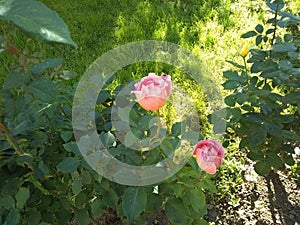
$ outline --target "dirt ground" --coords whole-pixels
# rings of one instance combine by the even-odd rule
[[[239,200],[234,206],[224,199],[217,203],[213,202],[208,203],[208,214],[205,218],[209,221],[212,222],[216,225],[290,225],[300,225],[300,182],[288,175],[286,172],[278,171],[278,172],[270,174],[266,177],[255,176],[251,178],[249,173],[246,177],[245,181],[235,193]]]

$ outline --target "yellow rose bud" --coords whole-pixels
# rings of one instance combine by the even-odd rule
[[[249,47],[247,43],[244,41],[242,41],[242,45],[239,52],[239,55],[243,57],[246,57],[249,51]]]

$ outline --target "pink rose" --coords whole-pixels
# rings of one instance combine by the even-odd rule
[[[198,164],[201,169],[210,174],[212,174],[216,173],[216,169],[221,166],[224,156],[224,148],[217,141],[213,140],[205,140],[198,142],[194,149],[193,154],[194,155],[196,155],[196,159]]]
[[[156,73],[149,73],[147,77],[143,77],[140,82],[135,84],[135,91],[132,91],[135,95],[139,104],[146,110],[150,110],[155,111],[161,108],[166,102],[171,92],[172,86],[171,78],[169,75],[165,76],[158,76],[154,74]]]

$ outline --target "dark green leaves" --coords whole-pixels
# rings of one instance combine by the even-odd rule
[[[21,216],[19,212],[20,211],[15,210],[11,211],[10,211],[6,219],[6,223],[5,221],[4,225],[19,225],[20,223]]]
[[[276,52],[283,52],[296,51],[297,49],[295,45],[295,43],[285,43],[281,44],[275,44],[272,46],[272,50]]]
[[[234,80],[227,80],[229,81],[225,81],[222,85],[223,86],[225,90],[230,90],[235,89],[240,86],[240,83],[238,81]]]
[[[247,32],[240,37],[244,38],[248,38],[253,37],[257,35],[257,32],[255,31],[250,31],[248,32]]]
[[[283,0],[274,0],[276,1],[271,0],[267,0],[266,2],[268,7],[272,10],[275,11],[280,11],[282,8],[283,10],[284,4]]]
[[[89,215],[87,210],[85,209],[81,209],[75,212],[75,220],[81,225],[88,225],[89,221]]]
[[[144,211],[146,206],[147,200],[146,188],[128,187],[123,196],[122,207],[125,215],[128,219],[129,223],[135,218],[143,211]]]
[[[16,204],[17,208],[22,209],[24,206],[30,195],[29,190],[29,188],[21,187],[18,192],[17,192],[15,196],[16,200]]]
[[[53,82],[50,79],[46,78],[36,78],[28,87],[27,85],[24,89],[32,93],[36,99],[38,99],[44,102],[54,102],[57,96],[57,88]]]
[[[261,124],[255,124],[249,129],[248,134],[248,139],[249,145],[254,146],[255,146],[259,145],[263,143],[267,136],[267,127],[265,125]]]
[[[105,202],[102,199],[98,198],[94,200],[91,204],[91,214],[94,219],[98,218],[102,213],[103,213],[106,206]]]
[[[264,29],[262,25],[260,24],[258,24],[255,28],[255,29],[258,33],[262,33]]]
[[[262,176],[267,174],[271,171],[271,167],[268,163],[266,159],[261,159],[263,160],[259,160],[255,165],[254,168],[257,174],[261,175]]]
[[[199,212],[200,210],[206,206],[206,199],[204,193],[202,191],[194,189],[189,189],[186,193],[186,198],[189,199],[191,205],[195,212]]]
[[[75,171],[79,165],[79,161],[76,159],[72,157],[68,157],[66,158],[58,164],[56,168],[57,168],[57,170],[62,172],[65,173],[70,173]]]
[[[7,76],[5,81],[3,85],[3,89],[6,90],[11,88],[15,88],[23,86],[29,83],[29,76],[27,74],[18,72],[16,71],[12,71],[12,73]]]
[[[35,64],[31,69],[32,74],[36,76],[38,76],[42,74],[46,71],[46,69],[50,68],[54,68],[60,66],[62,63],[62,59],[58,58],[54,59],[47,59],[43,62],[38,64]]]
[[[75,41],[74,43],[69,34],[68,27],[55,11],[53,11],[47,7],[42,3],[38,1],[32,0],[23,1],[21,0],[2,0],[0,3],[1,12],[0,10],[0,19],[9,20],[19,27],[23,30],[27,32],[44,40],[57,42],[64,43],[76,46]]]
[[[189,224],[190,220],[189,212],[188,208],[184,206],[183,201],[180,199],[176,199],[176,198],[168,201],[165,207],[166,212],[171,221],[172,222],[178,224]]]
[[[246,84],[247,80],[247,74],[244,72],[242,72],[239,76],[238,72],[229,70],[230,71],[227,71],[223,72],[223,76],[228,79],[221,85],[223,86],[225,90],[232,90],[237,88]]]

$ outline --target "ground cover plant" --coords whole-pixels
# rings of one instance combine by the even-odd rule
[[[212,94],[221,90],[212,81],[222,82],[221,71],[203,74],[207,82],[203,87],[176,68],[160,63],[138,63],[126,67],[116,73],[114,79],[105,80],[95,108],[95,125],[101,141],[112,156],[129,165],[149,165],[171,156],[179,161],[187,157],[198,143],[194,151],[196,158],[190,157],[185,165],[178,173],[159,183],[145,186],[127,186],[110,181],[93,170],[76,144],[72,124],[72,108],[74,93],[81,75],[97,56],[114,47],[133,41],[152,39],[168,41],[180,44],[208,62],[209,67],[212,59],[205,58],[200,51],[207,53],[218,46],[219,40],[210,29],[204,26],[209,24],[222,33],[234,28],[236,21],[231,15],[234,2],[226,1],[208,1],[204,3],[196,1],[136,1],[87,1],[84,6],[78,2],[65,2],[73,12],[82,15],[76,21],[72,21],[73,14],[62,13],[64,19],[71,22],[66,25],[55,12],[50,10],[48,6],[59,12],[66,10],[56,1],[27,1],[26,6],[17,1],[2,1],[0,3],[0,16],[3,33],[1,37],[1,59],[5,66],[1,68],[2,85],[0,103],[0,163],[1,173],[0,224],[198,224],[209,224],[204,218],[207,213],[206,198],[211,200],[228,195],[243,182],[239,171],[247,161],[246,156],[238,152],[247,152],[247,156],[255,165],[256,172],[263,176],[288,164],[295,178],[299,172],[294,150],[299,144],[299,61],[297,25],[299,18],[285,11],[285,4],[281,1],[266,1],[271,17],[243,35],[246,39],[238,55],[228,58],[230,70],[223,72],[225,80],[223,87],[227,90],[225,100],[226,108],[214,113],[209,117],[214,126],[212,131],[207,117],[212,109],[222,109],[218,102],[207,102]],[[125,107],[135,101],[132,91],[138,91],[133,84],[150,72],[171,75],[173,92],[166,95],[171,101],[158,106],[159,111],[142,103],[135,103],[128,115]],[[117,113],[118,122],[128,122],[133,135],[142,140],[139,144],[148,146],[150,139],[156,147],[150,151],[135,152],[130,138],[122,141],[111,118],[112,113]],[[198,123],[192,125],[180,118],[180,113],[185,114],[189,108],[179,112],[174,109],[172,102],[179,102],[183,98],[193,101]],[[202,161],[204,149],[216,149],[211,153],[219,155],[208,166]],[[198,142],[212,137],[224,142],[226,148],[225,161],[220,168],[224,154],[218,144],[209,145],[210,142]],[[177,163],[159,165],[165,172]],[[181,152],[175,151],[183,139],[186,146]],[[225,131],[223,124],[227,124],[226,133],[216,137],[212,132]],[[234,195],[230,197],[231,205],[239,205]],[[265,15],[259,5],[254,14]],[[164,140],[158,144],[154,141],[161,136],[164,132]],[[255,43],[258,47],[250,50],[249,43]],[[102,22],[112,24],[113,30],[108,26],[101,26]],[[39,9],[37,14],[31,13],[32,8]],[[230,49],[228,55],[233,54],[237,50]],[[120,106],[119,111],[115,111],[114,105]],[[240,57],[241,63],[232,61]],[[79,132],[81,137],[90,136]],[[55,23],[48,24],[48,18]],[[36,26],[30,25],[33,19]],[[230,43],[227,38],[223,44]],[[136,16],[131,15],[133,8]],[[79,11],[86,11],[84,16]]]

